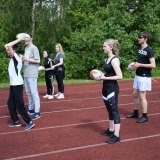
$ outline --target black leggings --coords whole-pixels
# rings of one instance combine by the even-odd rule
[[[114,124],[118,124],[122,121],[120,121],[120,116],[119,115],[117,103],[118,103],[118,94],[114,94],[114,95],[110,97],[110,98],[106,100],[107,99],[103,99],[106,106],[107,111],[108,109],[109,116],[109,120],[114,120]],[[114,93],[113,91],[112,93]]]
[[[53,79],[53,74],[46,71],[45,74],[45,78],[47,89],[47,94],[49,95],[53,95],[54,93]]]
[[[62,93],[64,93],[64,85],[63,81],[64,77],[64,72],[62,71],[58,71],[56,76],[56,80],[58,85],[58,91]]]
[[[10,91],[8,101],[8,107],[10,114],[11,117],[14,122],[19,121],[19,119],[17,115],[17,110],[21,116],[26,123],[28,123],[32,120],[31,119],[28,114],[26,108],[24,107],[23,92],[23,85],[18,85],[16,86],[10,86]]]

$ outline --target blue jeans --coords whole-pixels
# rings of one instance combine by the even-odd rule
[[[29,101],[28,109],[31,110],[35,110],[35,112],[40,112],[40,101],[37,85],[37,78],[32,78],[24,77],[24,80],[26,93],[28,97],[28,103]]]

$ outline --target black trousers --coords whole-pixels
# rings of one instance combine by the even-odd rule
[[[14,122],[19,121],[19,119],[17,115],[17,110],[18,112],[26,123],[29,123],[31,120],[31,118],[30,118],[24,105],[23,94],[23,85],[18,85],[16,86],[10,86],[10,91],[8,101],[8,106],[9,112],[11,117]]]
[[[53,73],[47,72],[46,70],[45,74],[45,78],[47,89],[47,94],[49,95],[53,95],[54,93],[53,79]]]
[[[118,124],[121,123],[120,117],[118,109],[118,100],[119,90],[119,86],[115,83],[110,83],[112,84],[104,85],[102,90],[102,94],[106,99],[109,95],[113,94],[114,95],[110,96],[111,97],[107,99],[109,100],[103,99],[104,102],[109,115],[109,120],[114,120],[114,124]]]
[[[121,123],[120,117],[117,104],[116,101],[117,97],[116,99],[116,96],[114,96],[108,99],[109,100],[104,100],[105,105],[107,110],[108,110],[109,118],[109,120],[114,120],[114,124],[118,124]]]
[[[64,93],[64,85],[63,81],[64,77],[64,72],[62,71],[58,71],[56,75],[56,79],[58,86],[58,90],[59,92]]]

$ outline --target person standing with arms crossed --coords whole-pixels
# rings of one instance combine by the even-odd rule
[[[151,76],[151,72],[152,68],[155,68],[156,66],[153,50],[148,46],[150,42],[151,38],[151,34],[148,32],[144,31],[140,33],[138,38],[138,42],[141,46],[141,47],[138,52],[138,62],[136,62],[131,66],[135,68],[136,68],[136,74],[134,80],[133,86],[134,90],[133,92],[134,104],[134,112],[127,115],[126,118],[138,118],[139,116],[138,107],[139,103],[139,99],[140,99],[142,106],[142,110],[143,114],[142,115],[137,121],[137,123],[142,123],[148,121],[147,111],[148,105],[146,97],[146,93],[147,91],[151,91],[151,82],[152,84]]]
[[[65,59],[65,57],[63,49],[61,45],[62,44],[57,43],[59,44],[56,44],[55,48],[56,52],[56,55],[54,59],[54,66],[53,64],[52,69],[54,69],[54,73],[55,73],[58,86],[58,93],[53,96],[57,97],[57,99],[61,99],[65,98],[64,95],[64,85],[63,81],[65,76],[65,68],[63,64]]]
[[[118,45],[118,41],[113,39],[107,39],[104,43],[103,47],[104,51],[104,52],[108,54],[108,58],[105,62],[104,67],[105,74],[104,74],[97,80],[103,80],[102,97],[107,110],[108,110],[109,116],[109,128],[101,133],[101,135],[106,136],[111,136],[110,139],[109,139],[105,142],[111,144],[118,142],[120,142],[120,138],[119,134],[120,130],[120,124],[121,122],[118,110],[118,101],[119,87],[117,81],[118,80],[122,79],[122,73],[120,67],[120,62],[118,57],[119,53],[117,45]]]
[[[22,59],[24,63],[24,80],[26,93],[28,97],[29,104],[28,109],[28,113],[33,116],[30,118],[33,120],[35,120],[41,117],[40,112],[40,100],[37,86],[38,72],[38,68],[40,61],[40,57],[38,48],[32,43],[32,36],[31,33],[27,33],[31,38],[29,41],[25,41],[26,46],[28,46],[25,49],[25,53]]]
[[[28,130],[34,127],[35,124],[32,121],[28,114],[24,105],[23,92],[23,81],[20,71],[21,73],[22,63],[22,59],[17,55],[18,47],[17,43],[21,42],[22,41],[24,37],[20,37],[20,38],[5,45],[6,53],[7,51],[9,58],[10,56],[10,60],[8,68],[9,75],[10,81],[10,91],[8,101],[8,108],[10,113],[11,119],[14,121],[11,123],[7,125],[10,127],[20,127],[21,125],[21,121],[20,123],[17,113],[17,110],[21,116],[26,123],[27,123],[24,129],[24,130]]]

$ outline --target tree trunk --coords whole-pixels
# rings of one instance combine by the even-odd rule
[[[34,16],[36,4],[36,0],[34,0],[32,8],[32,29],[31,33],[32,31],[32,36],[34,36],[35,22],[35,14]]]

